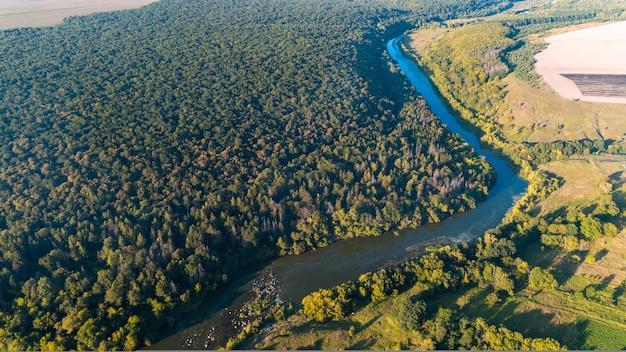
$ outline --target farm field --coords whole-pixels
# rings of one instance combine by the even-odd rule
[[[504,48],[500,56],[508,65],[508,70],[496,79],[488,79],[467,89],[472,77],[463,76],[474,67],[469,62],[473,59],[484,67],[489,63],[485,55],[462,55],[467,52],[481,52],[480,39],[489,40],[486,30],[498,22],[478,21],[474,27],[415,30],[407,39],[407,45],[432,72],[431,78],[454,103],[460,115],[488,133],[497,130],[489,138],[505,145],[541,145],[556,152],[554,159],[534,158],[534,167],[558,181],[559,187],[528,210],[528,223],[537,238],[519,247],[518,256],[532,267],[549,271],[557,281],[554,286],[540,290],[520,285],[511,296],[499,295],[495,300],[491,288],[477,287],[441,295],[432,305],[448,307],[473,318],[482,317],[490,324],[501,325],[528,336],[554,337],[571,349],[623,349],[626,344],[626,322],[624,289],[626,278],[624,234],[626,158],[619,154],[597,154],[587,151],[567,157],[558,155],[560,145],[582,141],[623,141],[626,130],[623,119],[626,114],[624,83],[626,68],[621,62],[626,52],[624,37],[626,22],[617,22],[607,26],[605,22],[574,23],[558,28],[550,29],[538,25],[535,32],[524,27],[518,32],[506,32],[492,41]],[[582,216],[601,218],[616,229],[599,238],[583,238],[569,249],[553,247],[549,242],[550,226],[581,221]],[[540,69],[529,64],[530,74],[520,74],[524,63],[531,62],[546,37],[551,44],[536,59],[548,52],[553,73],[575,89],[577,96],[565,96],[543,76],[536,75]],[[472,94],[472,88],[483,87],[494,84],[477,99]],[[503,99],[480,100],[489,94]],[[446,50],[467,45],[462,52]],[[515,22],[512,16],[505,26]],[[577,213],[578,221],[571,216]]]
[[[591,156],[580,156],[562,161],[557,161],[539,166],[541,169],[556,175],[563,180],[562,186],[541,203],[542,213],[547,214],[567,206],[585,206],[604,199],[616,201],[617,206],[623,208],[624,205],[620,195],[623,195],[626,189],[626,175],[625,170],[626,156],[618,155],[595,155]],[[581,170],[585,170],[585,178],[580,177]]]
[[[610,103],[568,99],[562,97],[543,80],[538,80],[534,86],[519,79],[512,73],[502,79],[502,86],[505,92],[503,100],[500,104],[501,112],[497,116],[507,140],[514,142],[550,142],[560,140],[601,139],[621,140],[626,133],[626,126],[623,122],[623,118],[626,114],[626,105]],[[422,55],[429,45],[447,32],[446,28],[425,28],[412,31],[408,34],[405,43],[417,56]],[[599,23],[588,23],[581,25],[576,25],[550,30],[540,37],[536,35],[531,35],[529,41],[534,42],[543,42],[543,36],[554,36],[579,30],[598,27]],[[614,81],[611,89],[619,95],[625,94],[623,85],[619,85],[623,76],[613,74]],[[587,83],[586,88],[593,88]],[[605,85],[601,87],[606,92]],[[582,76],[579,81],[585,80]]]
[[[519,142],[548,142],[560,140],[597,139],[595,138],[620,140],[626,132],[626,126],[623,122],[623,117],[626,113],[626,105],[601,102],[568,99],[564,98],[543,80],[539,80],[534,87],[512,75],[509,75],[503,79],[506,95],[504,105],[508,112],[503,115],[510,117],[499,119],[508,140]],[[554,38],[565,34],[578,32],[599,27],[601,23],[593,22],[552,29],[539,35],[534,34],[529,36],[529,41],[537,43],[543,42],[546,37]],[[616,91],[624,88],[616,87]]]
[[[0,30],[23,27],[28,27],[49,26],[59,24],[67,17],[78,15],[85,15],[98,12],[110,11],[137,8],[155,1],[156,0],[30,0],[26,1],[20,0],[0,0]]]
[[[553,89],[566,99],[578,99],[588,101],[615,103],[626,103],[626,97],[620,76],[626,74],[626,68],[623,64],[623,59],[626,55],[626,21],[574,31],[546,38],[549,44],[547,48],[535,56],[536,60],[535,69]],[[590,80],[587,75],[593,75],[595,79]]]
[[[499,119],[507,139],[516,142],[549,142],[559,140],[597,139],[598,138],[620,140],[626,131],[626,126],[623,122],[623,117],[626,113],[626,105],[584,101],[577,101],[563,98],[544,82],[540,81],[535,88],[511,75],[510,74],[502,80],[506,94],[503,105],[506,113],[501,115]]]
[[[573,81],[581,92],[583,96],[597,96],[613,98],[614,97],[619,98],[626,97],[626,75],[620,74],[621,75],[609,74],[588,74],[563,74],[563,76]]]
[[[582,99],[576,100],[562,97],[546,80],[539,80],[535,87],[509,74],[503,81],[506,96],[503,103],[506,113],[501,115],[499,121],[508,140],[518,142],[550,142],[558,140],[608,139],[621,140],[626,132],[626,126],[623,122],[623,118],[626,114],[626,106],[622,104],[614,104],[615,100],[624,99],[623,74],[624,68],[619,63],[621,56],[617,50],[605,54],[607,61],[614,61],[606,66],[606,74],[599,70],[593,71],[596,81],[592,82],[589,75],[581,74],[582,70],[571,74],[584,90],[601,89],[607,97],[600,99]],[[590,33],[585,31],[613,27],[594,23],[581,24],[551,30],[541,36],[531,35],[529,40],[533,42],[543,42],[543,37],[557,38],[575,33]],[[574,81],[561,77],[568,82],[578,91]],[[598,84],[597,78],[606,75],[604,80]],[[568,58],[562,65],[573,65]],[[621,21],[617,29],[626,28]],[[595,39],[602,42],[602,37],[593,35]],[[551,46],[538,55],[544,55]],[[541,73],[539,67],[536,72]],[[609,40],[610,36],[604,39]]]

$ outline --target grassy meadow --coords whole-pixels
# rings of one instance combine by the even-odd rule
[[[442,35],[448,31],[445,27],[434,27],[432,28],[422,28],[409,32],[406,37],[405,42],[413,52],[419,55],[425,51],[431,43]]]
[[[395,315],[398,305],[409,297],[418,295],[422,292],[417,286],[407,291],[378,303],[373,303],[342,320],[319,323],[306,320],[303,316],[296,315],[287,321],[277,323],[272,326],[272,331],[263,331],[261,339],[248,341],[240,348],[253,349],[275,349],[279,350],[302,349],[333,350],[355,349],[362,350],[371,349],[378,350],[399,349],[407,342],[418,346],[422,338],[418,332],[408,332],[400,328],[399,323]],[[429,346],[423,345],[425,349]]]
[[[557,176],[562,179],[562,186],[556,191],[549,195],[547,199],[541,203],[541,214],[548,214],[568,206],[583,207],[601,201],[613,201],[622,209],[626,204],[626,199],[624,195],[626,191],[626,156],[620,155],[586,155],[573,157],[567,160],[553,162],[541,165],[540,168]]]
[[[591,299],[585,297],[582,291],[564,291],[569,287],[567,282],[553,291],[543,291],[533,294],[526,290],[519,291],[512,297],[503,297],[501,301],[495,304],[488,304],[485,299],[491,290],[486,289],[471,289],[475,292],[456,292],[440,298],[439,303],[454,307],[458,298],[469,293],[473,297],[469,304],[460,311],[471,317],[482,317],[490,324],[501,325],[529,336],[544,337],[553,337],[570,349],[622,349],[626,344],[626,330],[623,322],[626,317],[623,307],[608,307]],[[592,280],[588,280],[585,287],[593,284]],[[604,291],[598,291],[599,296]]]
[[[539,82],[538,87],[533,87],[529,84],[516,78],[511,74],[503,79],[506,95],[503,103],[504,111],[499,117],[498,122],[502,124],[506,139],[513,142],[548,142],[560,140],[599,139],[622,139],[626,131],[626,124],[623,123],[623,119],[626,114],[626,105],[618,104],[576,101],[563,98],[543,82]]]

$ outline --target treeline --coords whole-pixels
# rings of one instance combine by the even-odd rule
[[[516,77],[529,83],[534,86],[540,77],[534,71],[534,56],[546,47],[546,43],[529,42],[526,37],[531,34],[544,33],[551,29],[593,21],[602,21],[619,20],[624,14],[623,5],[604,3],[603,9],[592,6],[587,7],[578,2],[574,3],[566,1],[557,5],[549,14],[520,16],[503,20],[503,24],[513,29],[513,38],[516,42],[515,46],[506,53],[505,60]]]
[[[524,143],[523,148],[520,148],[517,161],[525,160],[534,164],[543,164],[554,161],[564,160],[574,155],[580,154],[585,155],[595,155],[604,153],[615,154],[626,154],[626,145],[621,141],[606,139],[599,140],[583,139],[579,140],[558,141],[539,143]]]
[[[399,348],[406,349],[416,348],[430,350],[438,349],[461,350],[559,350],[565,349],[559,342],[551,338],[538,338],[524,337],[521,333],[512,331],[506,328],[487,324],[482,318],[470,319],[449,308],[430,309],[430,311],[421,308],[426,306],[423,300],[419,299],[415,302],[410,298],[399,307],[397,319],[405,330],[418,332],[421,338],[417,347],[407,343],[401,344]]]
[[[408,16],[412,16],[419,15],[418,20],[421,24],[432,21],[456,18],[467,18],[487,16],[500,12],[512,6],[512,1],[507,0],[503,1],[499,0],[443,0],[435,2],[420,2],[408,0],[381,0],[385,5],[394,8],[409,11]]]
[[[379,24],[398,23],[405,14],[384,3],[235,0],[219,1],[159,1],[141,9],[70,18],[57,27],[0,31],[0,168],[0,349],[18,350],[35,349],[134,349],[157,338],[158,329],[175,323],[184,312],[195,309],[207,292],[227,281],[249,262],[324,246],[340,238],[375,235],[396,227],[415,227],[470,208],[484,197],[494,178],[492,170],[470,147],[439,124],[421,101],[405,100],[406,91],[382,58],[386,33]],[[463,2],[454,10],[444,7],[423,8],[429,15],[447,17],[461,11],[477,11],[498,1]]]
[[[561,218],[554,219],[554,222],[549,224],[545,223],[540,224],[539,229],[542,233],[541,238],[541,243],[554,249],[569,252],[574,251],[579,249],[581,240],[588,241],[593,241],[603,237],[613,237],[618,233],[618,229],[611,220],[621,212],[614,203],[609,208],[606,213],[598,215],[584,214],[583,212],[570,209],[566,215],[565,219]]]
[[[383,300],[416,285],[424,285],[423,295],[457,289],[465,285],[480,285],[484,287],[492,287],[495,292],[512,295],[516,283],[525,283],[528,264],[513,256],[516,252],[515,244],[511,240],[500,238],[488,234],[471,247],[442,247],[437,251],[394,267],[382,269],[361,275],[357,280],[339,285],[329,289],[322,289],[307,296],[302,301],[302,312],[311,319],[319,321],[336,320],[344,318],[357,309],[369,303]]]
[[[504,22],[507,26],[516,28],[516,35],[520,37],[530,34],[544,32],[548,30],[560,27],[572,25],[590,21],[598,18],[599,14],[595,11],[591,12],[583,12],[574,10],[570,10],[564,13],[562,12],[547,16],[525,16],[521,18],[509,19],[505,20]]]
[[[420,341],[413,345],[409,341],[401,348],[414,349],[559,349],[564,348],[555,339],[529,338],[501,327],[489,326],[480,318],[474,320],[463,316],[461,311],[469,302],[469,296],[462,294],[456,302],[460,310],[438,307],[428,303],[442,294],[477,287],[486,288],[491,291],[486,298],[487,304],[496,304],[505,296],[524,290],[530,293],[557,288],[558,282],[549,270],[531,266],[524,260],[516,256],[518,249],[531,243],[540,241],[543,245],[563,251],[578,252],[585,244],[598,239],[612,237],[617,234],[617,228],[614,224],[622,215],[620,210],[612,200],[602,200],[585,208],[569,208],[565,211],[539,217],[530,215],[540,202],[559,187],[559,180],[541,171],[532,171],[528,178],[529,184],[528,191],[509,213],[498,228],[488,230],[482,238],[455,247],[447,246],[433,247],[429,254],[392,267],[361,275],[357,280],[312,293],[302,300],[301,313],[313,321],[341,320],[364,307],[411,290],[420,292],[402,302],[394,313],[399,327],[407,331],[420,332]],[[594,257],[588,256],[584,261],[593,262]],[[482,334],[489,330],[489,338]],[[624,296],[623,290],[617,295]]]
[[[418,290],[419,294],[403,302],[394,313],[400,327],[405,330],[419,332],[422,338],[417,345],[406,344],[403,348],[444,349],[563,349],[556,340],[549,338],[528,338],[502,327],[489,326],[481,319],[473,320],[463,316],[459,311],[432,306],[427,302],[444,293],[474,287],[490,288],[491,292],[486,299],[493,303],[501,300],[502,295],[512,295],[523,288],[534,291],[555,289],[557,282],[549,271],[538,267],[531,267],[527,262],[516,256],[518,246],[538,239],[542,227],[539,220],[528,216],[525,209],[532,208],[547,196],[540,185],[555,183],[546,174],[536,173],[526,197],[528,208],[518,205],[511,216],[498,228],[487,231],[483,237],[456,247],[446,246],[438,247],[429,254],[392,267],[361,275],[357,280],[345,283],[329,289],[321,289],[305,297],[302,301],[301,312],[313,321],[341,320],[365,306],[405,292],[409,289]],[[466,304],[460,299],[458,303],[461,307]]]
[[[513,49],[508,51],[504,59],[513,72],[516,78],[529,83],[532,87],[537,87],[541,76],[534,71],[534,56],[547,47],[547,43],[536,43],[528,42],[523,39],[519,39]]]
[[[546,10],[535,13],[532,12],[526,15],[507,19],[503,22],[509,26],[516,28],[518,38],[534,33],[545,32],[550,29],[593,21],[600,21],[619,20],[624,18],[625,10],[623,2],[619,0],[607,0],[600,3],[588,2],[573,0],[565,0],[552,3]]]
[[[545,143],[509,143],[505,138],[497,117],[502,109],[500,105],[505,91],[500,78],[514,70],[520,76],[531,81],[537,77],[532,72],[532,54],[542,46],[520,42],[517,38],[516,27],[510,27],[500,22],[489,22],[470,25],[454,29],[432,44],[419,60],[431,73],[430,78],[449,105],[465,123],[482,135],[481,141],[500,151],[513,162],[524,169],[551,161],[561,160],[576,154],[624,153],[626,149],[623,141],[611,140],[570,140]]]

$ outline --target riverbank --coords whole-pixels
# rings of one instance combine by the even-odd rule
[[[475,209],[456,214],[440,223],[424,225],[417,229],[408,229],[396,233],[390,232],[378,237],[363,237],[337,242],[330,246],[321,248],[296,256],[283,256],[273,261],[268,267],[280,283],[279,294],[280,299],[298,304],[303,297],[321,288],[328,288],[357,278],[362,274],[400,263],[423,254],[426,246],[437,243],[453,243],[470,240],[483,235],[485,231],[500,224],[507,212],[526,190],[526,184],[508,168],[507,164],[488,151],[481,149],[478,138],[462,128],[447,111],[427,79],[411,59],[404,57],[397,45],[397,39],[393,39],[387,46],[389,53],[421,95],[425,97],[431,109],[449,129],[458,134],[480,154],[484,155],[496,170],[498,177],[495,185],[490,191],[487,200],[477,205]],[[209,332],[218,337],[207,344],[208,348],[216,348],[224,345],[224,341],[219,341],[219,337],[224,335],[219,330],[225,329],[218,312],[237,310],[247,300],[243,298],[253,285],[238,282],[225,288],[221,297],[227,296],[228,306],[218,307],[213,306],[205,311],[208,318],[151,345],[150,349],[178,349],[186,347],[180,344],[189,336],[198,341],[207,341],[206,336],[200,336]],[[198,316],[202,314],[201,309],[193,315]],[[263,275],[264,269],[257,273]]]
[[[138,8],[157,1],[158,0],[50,0],[34,0],[30,1],[16,0],[0,0],[0,30],[25,27],[39,27],[56,25],[62,23],[63,19],[70,16],[86,15],[98,12],[103,12]]]
[[[548,290],[537,293],[530,275],[528,281],[521,280],[513,295],[497,298],[489,288],[475,288],[448,293],[430,304],[454,307],[471,318],[482,318],[489,324],[500,325],[536,336],[549,336],[572,349],[620,349],[626,340],[622,325],[626,310],[624,290],[624,269],[619,264],[626,252],[620,240],[624,235],[625,176],[624,171],[624,127],[619,117],[624,115],[623,105],[586,102],[559,97],[539,78],[533,83],[531,73],[517,75],[514,67],[496,82],[498,89],[480,91],[471,85],[473,74],[484,67],[480,62],[471,67],[464,53],[480,53],[486,46],[477,40],[492,24],[479,23],[461,28],[451,28],[434,43],[429,67],[438,70],[438,85],[460,101],[459,106],[475,112],[466,116],[485,116],[483,120],[475,119],[478,125],[498,128],[484,130],[501,132],[502,144],[528,161],[537,173],[549,177],[550,191],[530,177],[529,195],[534,191],[538,196],[530,202],[525,199],[518,203],[520,210],[508,217],[517,224],[506,227],[506,235],[518,242],[518,255],[535,273],[548,272],[557,279]],[[576,33],[579,47],[566,50],[588,49],[584,44],[585,40],[600,40],[600,36],[592,35],[585,37],[573,31],[591,23],[571,25],[565,23],[552,30],[539,23],[535,28],[524,27],[526,35],[512,38],[520,42],[508,46],[514,51],[502,53],[501,57],[515,58],[520,68],[526,62],[532,62],[533,46],[519,50],[519,43],[541,43],[545,37],[566,32]],[[608,63],[603,67],[593,67],[596,61],[575,62],[593,56],[595,52],[561,56],[554,61],[554,68],[575,67],[569,73],[587,73],[623,75],[610,61],[620,58],[620,50],[613,50],[604,58]],[[422,31],[413,46],[428,50],[424,42],[433,36]],[[502,95],[500,100],[493,99],[497,109],[475,102]],[[442,54],[440,47],[463,48],[462,52]],[[614,41],[607,41],[598,46],[616,45],[621,39],[616,29]],[[595,232],[585,231],[590,221],[598,226]],[[599,148],[574,148],[585,143]],[[618,89],[602,89],[616,96]],[[453,79],[455,71],[464,73]],[[567,228],[562,234],[557,230]],[[480,82],[481,89],[487,85]]]

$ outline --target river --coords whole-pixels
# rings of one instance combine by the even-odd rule
[[[343,282],[355,279],[363,273],[401,262],[423,253],[426,245],[433,243],[467,241],[483,235],[485,230],[497,226],[510,208],[525,193],[526,183],[510,170],[504,160],[499,159],[491,152],[482,148],[477,137],[461,127],[447,110],[427,78],[416,63],[403,55],[398,46],[399,37],[388,42],[387,50],[419,94],[423,96],[431,109],[451,131],[457,133],[494,167],[498,175],[496,183],[485,201],[472,210],[457,214],[437,224],[429,224],[416,229],[410,229],[395,233],[387,233],[378,237],[357,238],[338,242],[330,246],[296,256],[285,256],[250,269],[233,282],[217,291],[195,312],[190,314],[178,327],[178,332],[174,333],[149,347],[153,349],[213,349],[223,346],[229,334],[233,334],[232,321],[237,321],[236,310],[247,298],[252,287],[262,281],[272,281],[271,286],[278,286],[280,299],[297,303],[307,294],[321,288],[328,288]]]

